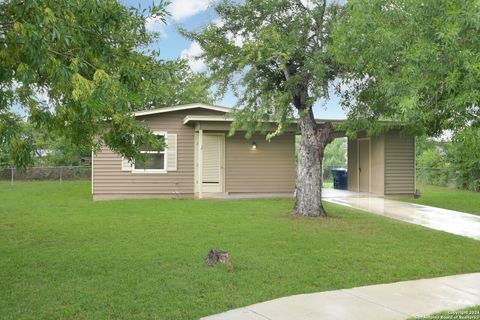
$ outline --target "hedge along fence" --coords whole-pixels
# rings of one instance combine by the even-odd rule
[[[23,171],[18,170],[14,168],[6,168],[0,169],[0,180],[8,180],[12,182],[19,181],[46,180],[50,180],[52,181],[57,180],[61,182],[65,180],[90,180],[91,178],[92,171],[91,167],[79,166],[62,166],[58,167],[33,167]]]
[[[459,180],[458,177],[458,173],[454,169],[448,168],[438,168],[420,167],[416,167],[416,179],[417,183],[421,184],[442,186],[455,188],[456,187],[462,187],[458,185]],[[323,177],[324,181],[329,181],[333,180],[332,173],[332,169],[344,168],[345,166],[340,165],[338,166],[323,166]]]
[[[416,167],[416,177],[417,183],[431,185],[443,186],[448,187],[457,187],[457,175],[456,171],[450,168],[436,168]]]

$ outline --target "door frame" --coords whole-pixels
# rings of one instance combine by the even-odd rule
[[[195,131],[195,164],[194,168],[195,186],[195,192],[199,198],[202,198],[204,193],[225,193],[225,133],[215,132],[208,132],[204,133],[202,129],[198,129],[198,135]],[[210,192],[204,190],[203,179],[203,138],[205,135],[212,136],[220,136],[220,165],[221,163],[220,172],[220,192]]]
[[[371,179],[372,175],[372,158],[371,160],[372,152],[371,137],[366,137],[368,138],[358,138],[357,141],[357,191],[360,192],[360,141],[368,141],[369,151],[368,150],[369,162],[369,178],[368,176],[369,183],[368,192],[371,193],[372,183]]]

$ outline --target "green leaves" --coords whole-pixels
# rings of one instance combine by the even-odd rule
[[[480,191],[480,129],[477,127],[469,127],[453,135],[452,144],[449,149],[448,155],[451,163],[452,168],[457,172],[457,186],[464,189],[468,189],[474,191]]]
[[[164,21],[166,14],[164,1],[151,5],[147,10],[128,8],[116,0],[95,1],[91,0],[7,0],[0,2],[0,126],[8,126],[17,133],[23,120],[19,117],[14,117],[17,126],[12,126],[11,110],[19,110],[38,129],[50,132],[83,149],[89,149],[102,143],[130,158],[138,152],[138,148],[122,138],[115,138],[113,134],[144,137],[138,139],[146,139],[150,132],[129,115],[136,110],[167,106],[199,100],[210,103],[209,83],[203,75],[194,75],[183,61],[160,61],[156,50],[147,49],[159,34],[146,31],[145,24],[147,18],[152,17]],[[33,146],[32,140],[20,135],[11,135],[9,140],[4,139],[0,145],[0,150],[14,151],[14,139],[19,139],[17,151],[23,148],[25,152],[10,153],[12,164],[25,165],[28,150],[27,145]]]
[[[248,128],[247,135],[251,135],[255,130],[266,130],[265,121],[277,121],[279,125],[272,135],[281,135],[289,121],[299,109],[310,109],[319,98],[328,98],[328,87],[330,82],[334,80],[338,70],[327,50],[330,41],[330,22],[335,20],[341,13],[340,7],[334,4],[323,6],[323,1],[316,1],[315,5],[305,7],[301,1],[277,0],[248,0],[243,2],[221,1],[215,7],[219,20],[204,27],[198,32],[192,32],[182,29],[181,32],[190,39],[198,42],[205,51],[204,57],[211,73],[211,77],[222,94],[229,87],[235,92],[238,99],[235,121],[232,128]]]
[[[93,90],[93,82],[88,80],[83,77],[78,73],[73,74],[73,75],[71,80],[73,89],[72,94],[72,99],[75,101],[80,101],[80,100],[89,98]]]
[[[480,40],[478,36],[480,29],[480,6],[477,0],[460,1],[450,0],[440,2],[433,0],[422,1],[408,0],[397,1],[377,0],[354,0],[348,2],[346,15],[338,23],[333,34],[332,54],[344,70],[347,91],[343,92],[345,105],[349,106],[351,119],[358,120],[364,117],[372,126],[379,119],[394,119],[407,124],[418,133],[436,135],[447,129],[460,130],[471,121],[478,122],[479,114],[480,93],[474,79],[479,79],[480,73],[474,66],[480,64]]]

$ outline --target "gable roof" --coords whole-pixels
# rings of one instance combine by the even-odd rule
[[[191,104],[188,104],[162,108],[147,110],[133,112],[134,117],[156,114],[185,110],[199,108],[216,111],[228,113],[232,111],[232,109],[224,107],[207,104],[199,103],[195,103]]]

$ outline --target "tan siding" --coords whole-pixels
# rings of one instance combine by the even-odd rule
[[[397,131],[392,131],[386,135],[385,146],[385,194],[413,194],[415,186],[415,151],[414,138],[410,136],[403,136]]]
[[[109,198],[105,195],[116,195],[121,198],[128,194],[135,195],[168,195],[173,196],[177,194],[193,195],[194,191],[194,128],[183,125],[183,120],[186,115],[194,115],[223,114],[215,111],[200,109],[194,109],[140,117],[138,119],[145,122],[152,130],[166,131],[170,134],[177,134],[177,171],[171,171],[167,173],[134,173],[121,170],[122,164],[122,158],[107,148],[103,148],[95,157],[94,161],[93,182],[93,193],[99,198]]]
[[[385,182],[384,178],[385,176],[385,167],[384,169],[385,161],[384,155],[385,153],[385,136],[381,135],[383,136],[373,137],[371,139],[371,192],[375,194],[382,195],[384,194],[384,190]]]
[[[295,182],[295,135],[290,133],[274,138],[269,142],[265,141],[265,137],[258,135],[249,140],[245,139],[243,133],[239,133],[232,137],[227,137],[225,141],[225,180],[226,186],[225,191],[231,193],[293,193]],[[251,150],[251,142],[256,141],[257,146],[257,150]]]

